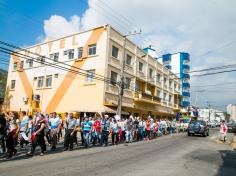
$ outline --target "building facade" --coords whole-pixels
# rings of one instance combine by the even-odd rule
[[[179,102],[180,98],[181,82],[170,70],[165,68],[161,63],[147,54],[135,44],[127,39],[124,43],[124,36],[108,24],[99,27],[55,40],[29,47],[22,51],[15,51],[11,56],[8,75],[7,88],[10,90],[7,96],[10,97],[9,105],[7,110],[15,111],[24,110],[29,112],[42,111],[48,113],[56,111],[61,113],[70,111],[85,112],[112,113],[116,113],[117,103],[118,99],[119,85],[123,55],[125,55],[125,61],[124,74],[125,86],[122,104],[122,114],[124,115],[130,112],[141,116],[145,116],[149,114],[156,116],[167,116],[172,115],[180,110]]]
[[[216,109],[210,108],[211,109],[203,108],[202,109],[198,109],[199,116],[198,118],[199,120],[203,120],[209,122],[216,122],[214,121],[220,122],[221,120],[225,120],[224,112]]]
[[[182,97],[181,106],[185,107],[185,108],[190,106],[190,73],[189,75],[190,67],[190,57],[188,53],[180,52],[179,53],[171,54],[166,54],[162,56],[162,61],[164,66],[169,69],[174,73],[179,76],[180,80],[181,78],[182,92],[181,90]]]
[[[236,105],[230,104],[227,106],[227,114],[231,115],[230,116],[230,120],[236,121]]]

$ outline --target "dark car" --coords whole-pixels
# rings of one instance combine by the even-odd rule
[[[227,124],[229,134],[230,133],[236,133],[236,122],[232,121],[232,122]]]
[[[195,121],[191,121],[190,125],[189,123],[188,131],[187,129],[188,136],[192,135],[199,134],[205,137],[208,136],[209,136],[209,128],[206,122],[201,120],[193,120]]]

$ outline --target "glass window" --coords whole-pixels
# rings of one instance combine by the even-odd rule
[[[172,81],[169,81],[169,84],[170,88],[174,88],[172,86]]]
[[[46,87],[51,87],[52,85],[52,75],[47,75],[46,78]]]
[[[92,44],[94,45],[89,45],[88,48],[88,55],[95,55],[96,53],[96,44]]]
[[[38,77],[37,87],[40,88],[44,87],[43,86],[44,78],[45,77],[42,76]]]
[[[117,73],[113,71],[111,71],[111,78],[110,82],[112,85],[116,85],[117,81]]]
[[[15,71],[17,68],[17,62],[14,62],[13,65],[13,70]]]
[[[126,77],[125,78],[125,86],[123,86],[127,89],[130,89],[131,79],[132,78]]]
[[[86,78],[86,82],[94,82],[95,72],[95,70],[88,70],[87,73]]]
[[[164,84],[168,83],[167,82],[167,78],[165,76],[164,78]]]
[[[165,102],[167,98],[167,94],[165,93],[164,93],[163,99]]]
[[[141,62],[139,62],[139,71],[142,72],[143,70],[143,63]]]
[[[169,102],[173,101],[172,100],[172,96],[170,94],[169,96]]]
[[[126,63],[127,65],[131,65],[132,63],[132,57],[131,56],[127,54],[126,57]]]
[[[74,59],[74,49],[70,49],[69,51],[68,49],[68,59]]]
[[[79,47],[78,50],[78,57],[79,59],[82,58],[83,54],[83,47]]]
[[[15,89],[15,86],[16,80],[11,80],[11,89]]]
[[[151,69],[149,69],[149,77],[152,78],[153,76],[153,70]]]
[[[157,82],[160,82],[161,80],[161,75],[159,74],[157,74]]]
[[[117,47],[113,46],[112,47],[112,55],[114,58],[118,58],[118,54],[119,50]]]
[[[41,56],[40,58],[39,56],[39,60],[41,65],[45,64],[45,56]]]
[[[24,61],[21,61],[20,64],[20,69],[23,69],[24,67]]]
[[[33,59],[29,59],[26,61],[28,64],[29,69],[30,68],[33,67]]]
[[[157,92],[157,97],[159,97],[160,99],[161,95],[161,91],[159,89]]]
[[[59,58],[59,53],[52,53],[54,54],[50,54],[50,60],[51,58],[54,62],[58,62]]]

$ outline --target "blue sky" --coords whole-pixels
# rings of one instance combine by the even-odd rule
[[[44,33],[43,28],[44,19],[48,19],[52,15],[56,14],[62,16],[66,19],[75,14],[81,16],[88,7],[86,2],[82,2],[77,0],[71,0],[67,1],[61,0],[0,0],[0,40],[8,42],[18,46],[24,46],[31,45],[37,43],[38,37]],[[0,68],[8,68],[0,62]],[[4,57],[6,60],[6,56],[2,56],[0,53],[0,57]]]

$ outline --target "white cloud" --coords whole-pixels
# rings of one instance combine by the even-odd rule
[[[59,37],[71,34],[79,31],[80,29],[80,17],[76,15],[73,16],[68,20],[61,16],[57,15],[52,15],[49,19],[44,21],[44,27],[45,37],[42,39],[45,40],[59,38]]]
[[[149,40],[144,40],[139,36],[131,37],[134,41],[138,42],[143,46],[154,45],[158,52],[164,53],[169,52],[186,51],[190,53],[191,57],[191,67],[195,69],[205,68],[234,63],[236,62],[235,53],[236,42],[231,42],[236,40],[236,16],[235,12],[236,2],[235,0],[205,0],[151,0],[147,1],[139,0],[111,0],[107,1],[103,0],[88,0],[89,7],[81,17],[74,16],[67,20],[63,17],[55,15],[51,16],[49,20],[45,20],[44,26],[45,36],[48,38],[52,38],[82,30],[107,23],[111,24],[124,34],[137,28],[141,28],[143,32],[141,36]],[[213,76],[194,78],[191,83],[197,85],[200,81],[202,85],[211,83],[211,84],[231,81],[235,79],[235,74],[222,74]],[[233,92],[225,92],[218,90],[221,92],[208,91],[203,98],[209,101],[218,98],[221,102],[218,101],[219,104],[226,103],[236,103],[236,96],[230,96]],[[227,97],[231,97],[230,101]],[[125,18],[121,17],[122,14]]]

